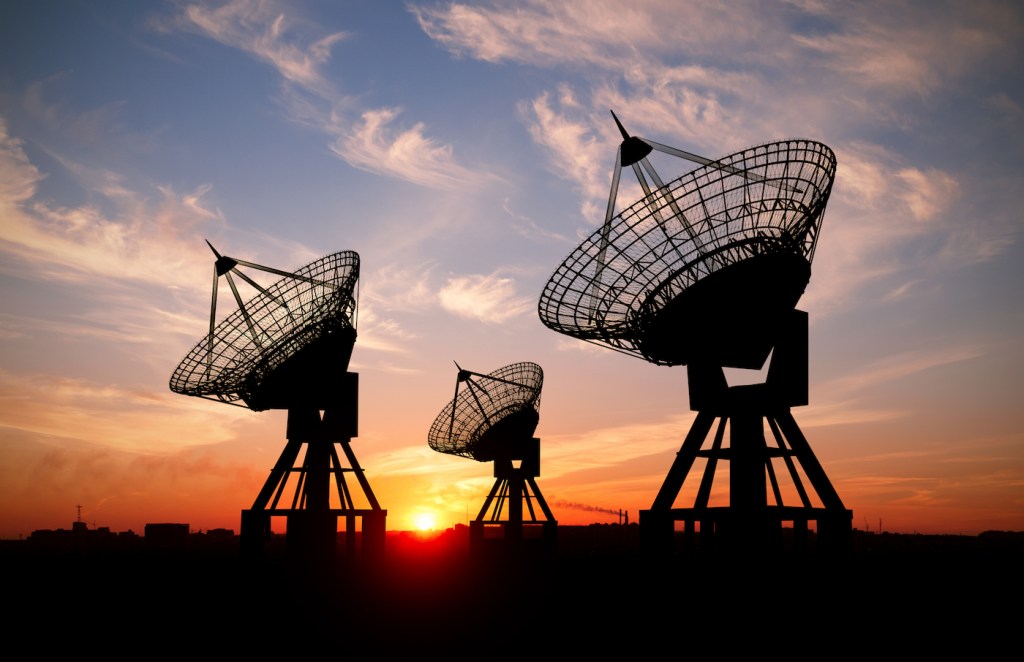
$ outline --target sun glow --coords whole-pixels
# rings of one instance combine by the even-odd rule
[[[436,524],[435,516],[430,513],[421,513],[416,516],[415,521],[416,527],[418,530],[423,532],[433,530]]]

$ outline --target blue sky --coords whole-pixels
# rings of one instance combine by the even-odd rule
[[[65,525],[77,503],[100,525],[140,529],[146,521],[191,521],[194,528],[237,527],[238,510],[249,505],[283,445],[283,413],[257,413],[173,394],[166,380],[208,324],[211,256],[203,238],[228,255],[289,270],[336,250],[356,250],[361,255],[359,334],[351,369],[360,373],[360,435],[354,447],[396,529],[427,509],[446,525],[476,513],[492,481],[490,467],[433,452],[425,444],[430,423],[451,397],[455,366],[485,373],[517,361],[534,361],[546,370],[541,408],[542,488],[562,522],[616,521],[611,511],[649,508],[690,422],[684,368],[661,368],[556,334],[537,320],[537,297],[556,266],[602,221],[619,136],[608,111],[613,108],[631,133],[712,158],[771,140],[800,137],[823,141],[837,153],[838,171],[802,308],[810,314],[811,403],[793,412],[857,524],[952,533],[1024,528],[1024,323],[1020,196],[1024,147],[1024,10],[1014,2],[591,2],[6,2],[0,10],[0,479],[0,537]]]

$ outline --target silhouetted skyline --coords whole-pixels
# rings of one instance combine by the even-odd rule
[[[467,527],[428,537],[392,531],[384,559],[344,557],[328,567],[280,554],[244,563],[229,542],[194,538],[183,545],[166,544],[66,550],[9,541],[0,542],[0,578],[6,600],[18,607],[6,616],[5,660],[99,657],[106,659],[338,659],[339,654],[380,650],[403,656],[436,649],[450,659],[748,659],[958,659],[1017,660],[1024,650],[1017,628],[1022,615],[1020,601],[1005,601],[1007,586],[1018,586],[1024,577],[1019,560],[1024,534],[978,536],[855,535],[847,562],[803,556],[767,558],[753,551],[745,558],[684,555],[661,560],[637,556],[637,525],[561,526],[555,554],[475,557],[469,552]]]

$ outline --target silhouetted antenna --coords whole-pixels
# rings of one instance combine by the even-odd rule
[[[293,272],[289,272],[222,255],[207,241],[216,258],[213,277],[209,333],[181,362],[172,375],[169,385],[172,391],[260,410],[272,408],[273,400],[281,396],[280,387],[295,388],[294,384],[280,385],[271,377],[288,362],[294,363],[309,354],[308,348],[323,343],[324,337],[336,337],[335,344],[350,351],[356,335],[357,285],[359,273],[359,255],[352,251],[333,253]],[[238,308],[217,326],[216,321],[219,279],[225,277]],[[283,277],[268,287],[264,287],[242,271],[240,266]],[[243,301],[235,281],[235,275],[259,293],[249,301]]]
[[[560,264],[541,291],[537,311],[543,324],[554,331],[664,366],[687,365],[691,409],[699,413],[650,511],[641,511],[641,526],[656,531],[643,538],[653,545],[670,546],[674,522],[682,519],[691,538],[699,522],[702,536],[726,521],[731,536],[761,535],[787,520],[806,535],[808,520],[817,520],[820,528],[841,536],[850,529],[851,519],[788,410],[807,402],[807,316],[795,308],[808,283],[820,226],[836,173],[834,151],[817,141],[798,139],[767,143],[713,160],[630,134],[613,110],[612,115],[623,141],[618,146],[604,222]],[[675,508],[674,502],[698,455],[707,460],[693,508]],[[772,357],[766,384],[729,388],[723,368],[760,369]],[[649,159],[654,151],[699,165],[666,183]],[[729,462],[729,507],[723,510],[708,505],[718,463]],[[622,168],[631,170],[642,192],[640,200],[618,204]],[[773,461],[789,474],[801,505],[785,505]],[[710,448],[702,448],[716,419],[721,419]],[[813,486],[814,494],[805,489],[797,463]],[[765,421],[777,445],[766,447]],[[732,438],[723,445],[727,420]],[[768,505],[768,482],[775,505]]]
[[[453,399],[435,420],[428,434],[428,445],[436,451],[466,457],[480,461],[490,461],[503,450],[503,445],[512,444],[531,437],[539,420],[539,406],[543,375],[540,365],[524,362],[506,366],[487,375],[465,370],[455,363],[458,370]]]
[[[792,309],[807,283],[821,218],[832,187],[836,164],[833,152],[823,144],[804,139],[766,144],[713,160],[630,135],[614,117],[624,139],[618,150],[604,223],[562,262],[543,289],[537,310],[542,323],[557,332],[624,352],[660,365],[682,365],[711,350],[724,355],[724,366],[760,368],[771,349],[760,342],[755,348],[732,340],[763,323],[762,316]],[[773,282],[744,277],[726,285],[702,285],[711,275],[732,273],[730,267],[764,255],[779,256],[770,261],[786,264],[778,269],[758,269]],[[654,150],[704,165],[665,184],[645,156]],[[616,212],[622,166],[630,165],[645,195]],[[720,308],[749,310],[749,314],[724,316]],[[707,290],[726,295],[712,302]],[[695,294],[685,294],[700,282]],[[725,275],[716,281],[732,280]]]
[[[543,539],[552,543],[556,522],[535,481],[539,473],[539,439],[533,437],[539,418],[539,407],[543,376],[543,370],[536,363],[522,362],[508,365],[487,374],[465,370],[456,363],[457,373],[453,398],[434,420],[427,437],[428,445],[438,452],[465,457],[481,462],[493,462],[496,481],[476,519],[470,523],[471,543],[476,549],[483,544],[485,527],[499,529],[503,540],[522,540],[524,526],[539,525],[543,531]],[[502,519],[507,507],[507,519]]]
[[[347,370],[356,338],[357,292],[360,261],[356,251],[335,252],[290,272],[221,254],[209,241],[205,241],[215,256],[208,334],[182,359],[168,383],[173,392],[214,400],[259,411],[278,408],[288,410],[287,444],[251,509],[242,511],[242,547],[259,552],[271,533],[271,517],[280,516],[288,518],[288,540],[316,556],[335,551],[339,518],[346,518],[345,535],[351,547],[357,534],[354,518],[361,517],[363,550],[383,551],[386,511],[382,510],[349,444],[357,434],[358,375]],[[218,284],[224,277],[238,308],[217,324]],[[346,475],[356,478],[368,507],[358,507]],[[281,277],[265,287],[241,268]],[[243,301],[236,278],[253,288],[257,294]]]

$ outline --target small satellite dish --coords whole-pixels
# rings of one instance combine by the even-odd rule
[[[516,445],[532,438],[539,421],[539,407],[543,376],[542,368],[535,363],[524,362],[508,365],[486,375],[464,370],[456,364],[458,372],[453,400],[441,411],[433,423],[428,434],[428,446],[439,452],[466,457],[482,462],[492,461],[509,453]]]
[[[557,523],[534,479],[540,475],[540,440],[533,436],[539,421],[539,407],[544,373],[539,365],[527,361],[508,365],[485,375],[458,367],[454,398],[436,417],[428,433],[428,444],[434,451],[465,457],[481,462],[493,462],[496,480],[476,519],[470,523],[471,548],[479,550],[487,541],[503,540],[512,544],[533,537],[547,543],[546,550],[552,550]],[[502,518],[507,506],[507,519]],[[539,529],[540,535],[530,535]]]
[[[288,408],[290,401],[322,400],[322,395],[346,373],[356,336],[357,285],[359,274],[359,255],[352,251],[335,252],[308,264],[292,273],[221,255],[210,245],[216,257],[214,271],[209,333],[182,360],[170,378],[170,389],[174,392],[248,407],[257,411],[273,408]],[[239,307],[219,324],[215,324],[219,278],[224,276]],[[240,270],[242,266],[283,277],[268,287],[264,287]],[[233,276],[240,278],[258,291],[255,297],[243,303]]]

